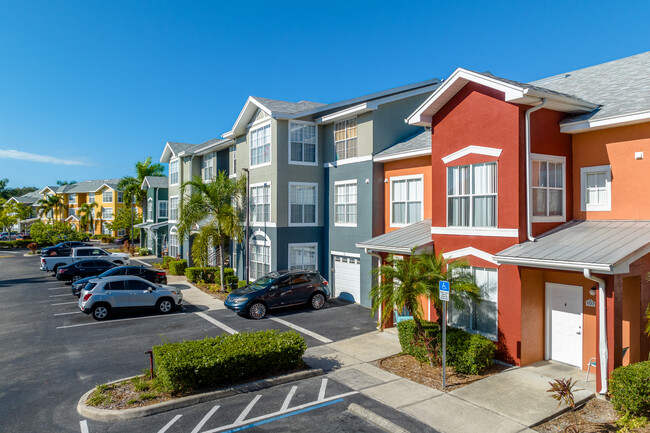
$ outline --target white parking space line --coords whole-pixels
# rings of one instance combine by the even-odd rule
[[[292,386],[291,390],[290,391],[286,397],[280,410],[280,412],[284,412],[288,411],[289,405],[297,389],[297,386]]]
[[[57,290],[66,289],[69,287],[65,286],[61,286],[63,287],[58,287],[48,288],[48,290]]]
[[[78,311],[71,312],[59,313],[53,315],[56,316],[60,316],[67,315],[78,314],[82,312],[80,311],[76,310]]]
[[[204,319],[232,335],[236,334],[239,332],[232,328],[202,312],[197,312],[195,314]]]
[[[155,316],[148,316],[127,318],[121,319],[117,319],[105,321],[97,321],[79,324],[59,326],[55,329],[63,329],[102,324],[107,324],[120,322],[127,321],[149,319],[156,319],[165,317],[169,317],[166,315],[159,315]],[[190,314],[194,314],[192,313],[180,313],[171,316]]]
[[[329,379],[326,378],[322,379],[322,380],[318,398],[318,401],[320,401],[324,400],[325,396],[326,387],[327,387],[328,380]]]
[[[74,304],[78,304],[78,301],[73,301],[69,302],[57,303],[51,304],[52,306],[67,305]]]
[[[137,259],[134,259],[132,260],[140,263],[148,267],[151,267],[152,265]]]
[[[80,420],[80,425],[81,433],[89,433],[88,425],[86,420],[82,420],[81,422]]]
[[[331,343],[334,342],[330,339],[308,330],[297,325],[291,323],[279,318],[271,316],[267,316],[269,319],[282,324],[304,334],[324,343]]]
[[[52,295],[48,296],[51,298],[58,297],[70,296],[70,294],[68,293],[64,294]]]
[[[244,410],[235,421],[235,424],[239,424],[242,423],[253,407],[262,396],[263,395],[257,395],[247,406]]]
[[[168,423],[160,430],[159,429],[158,433],[165,433],[178,419],[182,417],[182,415],[178,414],[180,415],[177,415]]]
[[[191,433],[198,433],[201,429],[203,426],[220,406],[218,405],[213,407],[192,431]]]

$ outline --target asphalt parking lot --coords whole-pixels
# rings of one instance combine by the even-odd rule
[[[321,396],[322,376],[270,389],[258,394],[245,394],[128,422],[106,423],[83,419],[75,410],[78,398],[95,385],[137,374],[148,367],[148,356],[143,353],[161,342],[199,339],[220,334],[268,329],[288,330],[292,328],[302,334],[310,347],[344,339],[372,331],[376,325],[368,309],[334,299],[318,312],[303,306],[274,311],[271,317],[256,321],[238,316],[229,310],[212,310],[203,305],[186,305],[183,310],[164,316],[146,312],[114,315],[110,320],[99,322],[80,312],[68,285],[39,270],[37,257],[22,257],[24,251],[0,250],[0,345],[3,349],[0,353],[0,430],[4,432],[82,432],[170,431],[198,433],[251,429],[255,431],[300,431],[307,423],[313,431],[382,431],[347,411],[349,404],[355,402],[366,407],[372,407],[384,416],[388,413],[400,419],[401,425],[413,423],[411,419],[351,391],[342,384],[330,379]],[[258,398],[243,418],[239,418],[254,398]],[[297,386],[286,406],[285,401],[293,386]],[[200,427],[201,420],[219,405]],[[422,426],[410,424],[418,432]]]

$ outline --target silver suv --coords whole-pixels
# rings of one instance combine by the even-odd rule
[[[87,314],[91,314],[94,319],[101,320],[108,318],[113,310],[140,309],[153,309],[162,314],[166,314],[182,306],[182,294],[180,289],[171,286],[161,285],[156,285],[142,278],[133,276],[112,276],[108,277],[91,279],[81,292],[78,304],[81,311]]]

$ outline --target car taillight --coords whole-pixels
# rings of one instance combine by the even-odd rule
[[[63,273],[67,270],[66,269],[60,268],[59,270],[58,268],[58,273]]]
[[[90,293],[88,293],[84,296],[83,301],[84,302],[85,302],[93,295]]]
[[[160,276],[166,276],[166,273],[164,272],[158,272],[157,275]]]
[[[328,283],[325,279],[324,281],[323,279],[322,284],[327,285],[328,285]]]

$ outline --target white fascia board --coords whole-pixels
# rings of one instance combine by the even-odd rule
[[[470,154],[476,154],[495,157],[499,157],[502,152],[502,149],[492,148],[482,146],[470,145],[460,150],[446,156],[441,159],[446,164],[455,160],[461,158]]]
[[[353,116],[377,109],[375,108],[369,108],[367,103],[363,103],[331,114],[318,118],[314,121],[318,124],[328,124],[344,118]]]
[[[474,236],[497,237],[516,238],[519,236],[518,229],[500,228],[490,228],[468,227],[431,227],[431,234],[434,235],[438,234],[447,235]]]
[[[223,138],[231,138],[242,133],[246,128],[250,116],[259,108],[270,116],[272,116],[272,112],[266,107],[258,101],[253,97],[249,96],[244,106],[240,112],[231,130],[222,135]]]
[[[526,88],[528,89],[524,89],[524,95],[540,100],[541,98],[545,98],[550,102],[558,105],[557,109],[560,111],[575,112],[582,112],[587,113],[592,111],[599,107],[599,105],[595,104],[565,95],[560,95],[553,93],[546,92],[536,89]],[[508,101],[512,103],[516,101]]]
[[[168,142],[167,142],[160,158],[160,162],[163,163],[168,163],[172,156],[176,156],[172,149]]]
[[[422,149],[411,151],[398,153],[396,154],[383,156],[379,157],[376,156],[372,158],[376,162],[386,162],[412,158],[417,157],[431,155],[431,148],[427,149]]]
[[[334,168],[340,166],[357,163],[368,161],[372,161],[373,159],[372,155],[365,155],[367,156],[362,156],[344,159],[331,162],[327,162],[323,164],[323,168]]]
[[[507,264],[526,267],[575,271],[580,271],[587,269],[600,273],[609,274],[613,274],[613,266],[608,264],[594,263],[574,262],[551,260],[538,259],[514,257],[501,256],[495,255],[494,260],[499,264]]]
[[[234,144],[234,140],[229,140],[224,142],[213,143],[204,147],[198,149],[194,151],[194,155],[202,156],[206,154],[224,149]]]
[[[563,133],[571,133],[571,134],[583,132],[590,130],[594,130],[610,128],[635,124],[644,123],[650,121],[650,111],[644,111],[640,112],[618,116],[614,116],[602,119],[592,120],[586,120],[562,123],[560,125],[560,131]]]
[[[470,255],[476,257],[494,264],[498,264],[495,260],[493,255],[484,251],[477,249],[473,247],[464,248],[448,252],[442,254],[443,258],[447,260],[470,256]]]

